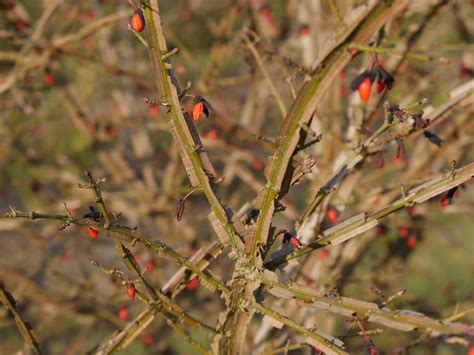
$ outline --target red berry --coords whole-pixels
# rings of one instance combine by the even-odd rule
[[[129,283],[127,287],[127,293],[130,300],[133,301],[135,297],[136,291],[136,289],[133,283]]]
[[[44,77],[44,83],[48,86],[53,86],[55,82],[55,79],[54,74],[50,73],[46,73]]]
[[[468,350],[468,351],[467,355],[474,355],[474,346],[471,346]],[[474,0],[472,0],[471,3],[474,7]]]
[[[82,19],[86,21],[90,21],[95,19],[96,17],[96,15],[94,11],[88,10],[81,14]]]
[[[401,238],[405,238],[407,237],[409,233],[409,229],[406,227],[400,227],[399,232],[399,234]]]
[[[111,124],[107,124],[105,128],[105,131],[108,137],[112,138],[116,133],[116,127]]]
[[[411,217],[415,217],[416,215],[416,209],[413,205],[412,207],[408,207],[407,210],[407,211]]]
[[[145,27],[145,19],[143,15],[143,13],[140,9],[136,9],[131,19],[131,27],[137,32],[142,32]]]
[[[99,235],[99,231],[96,230],[90,227],[87,228],[88,233],[91,238],[96,239]]]
[[[155,117],[157,117],[159,113],[158,106],[156,105],[151,105],[149,108],[149,112],[150,116]]]
[[[272,19],[273,16],[271,11],[269,7],[265,6],[262,10],[261,12],[262,16],[268,19]]]
[[[310,34],[310,30],[308,25],[302,25],[299,30],[299,32],[301,37],[305,37],[309,35]]]
[[[368,102],[370,97],[372,87],[372,83],[370,79],[371,78],[365,78],[360,84],[358,88],[359,95],[361,100],[364,102]]]
[[[289,241],[295,248],[299,250],[300,248],[301,250],[302,245],[300,241],[294,236],[292,236]]]
[[[145,267],[146,267],[147,272],[151,273],[154,269],[155,268],[155,264],[153,260],[151,260],[147,262]]]
[[[416,236],[414,235],[410,235],[407,240],[407,244],[408,248],[413,249],[416,247],[417,241]]]
[[[127,308],[123,307],[121,307],[118,311],[118,315],[119,319],[123,320],[123,321],[127,320],[128,316],[128,312]]]
[[[201,116],[202,117],[204,110],[204,104],[202,101],[198,101],[193,107],[192,114],[193,119],[196,121],[200,120]]]
[[[254,168],[259,171],[262,171],[263,170],[265,166],[263,161],[261,159],[257,158],[254,161]]]
[[[395,166],[396,165],[401,165],[404,161],[404,156],[402,155],[398,156],[397,155],[394,159]]]
[[[186,284],[186,289],[189,291],[195,290],[199,285],[200,283],[199,278],[196,276],[194,277],[188,281],[187,286]]]
[[[333,224],[337,222],[338,216],[338,212],[333,208],[329,208],[327,211],[327,219]]]
[[[322,249],[320,252],[319,258],[322,260],[325,260],[329,257],[329,253],[330,254],[328,249]]]
[[[441,205],[443,208],[448,206],[450,203],[449,198],[447,192],[443,194],[441,200]]]
[[[154,339],[152,335],[150,334],[148,335],[146,335],[144,339],[145,344],[150,345],[152,345],[154,343]]]
[[[214,128],[212,129],[207,133],[206,137],[212,140],[214,140],[218,139],[219,135],[219,133],[218,129]]]
[[[384,81],[379,81],[377,84],[377,93],[381,94],[380,93],[386,88],[386,82]]]

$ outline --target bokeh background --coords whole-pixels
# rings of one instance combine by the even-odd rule
[[[189,197],[181,223],[173,217],[178,200],[189,191],[189,182],[168,129],[166,108],[145,103],[144,97],[158,103],[147,50],[127,25],[134,9],[124,0],[65,0],[56,8],[39,37],[32,39],[40,17],[52,2],[45,0],[1,1],[0,25],[0,210],[7,213],[10,205],[22,211],[64,214],[64,201],[73,215],[82,216],[95,201],[91,192],[76,185],[85,182],[84,169],[109,180],[102,188],[109,210],[122,214],[120,222],[166,243],[187,257],[216,238],[207,220],[208,204],[198,192]],[[271,148],[254,137],[258,134],[275,140],[282,118],[264,78],[242,38],[243,28],[251,28],[259,34],[258,50],[287,107],[293,100],[287,80],[289,76],[297,90],[304,78],[304,73],[339,26],[327,1],[307,0],[242,1],[162,0],[159,5],[169,48],[179,47],[180,53],[171,58],[182,85],[191,80],[191,93],[205,97],[215,107],[215,113],[195,123],[219,175],[226,176],[218,191],[224,201],[236,209],[254,196],[264,181],[263,170]],[[474,8],[469,0],[441,1],[434,14],[431,2],[414,0],[404,15],[391,23],[376,45],[393,49],[378,56],[387,67],[396,67],[396,85],[383,98],[374,93],[368,106],[362,108],[355,93],[349,92],[350,81],[370,63],[370,54],[360,53],[338,77],[317,112],[320,124],[314,128],[324,139],[308,151],[316,160],[316,169],[287,195],[287,211],[276,218],[277,227],[290,229],[314,193],[333,174],[335,162],[356,147],[364,133],[353,129],[363,120],[365,129],[373,132],[383,120],[382,103],[384,99],[404,107],[428,97],[428,106],[436,108],[449,101],[451,91],[474,79]],[[82,354],[126,324],[116,313],[126,307],[131,318],[142,310],[140,302],[129,302],[125,289],[88,261],[93,258],[110,267],[123,267],[111,240],[104,235],[95,240],[88,237],[86,228],[71,226],[59,231],[57,222],[4,219],[0,221],[0,278],[19,302],[19,310],[31,324],[48,354]],[[466,183],[451,206],[442,208],[439,196],[410,212],[402,211],[384,220],[385,229],[365,233],[357,260],[345,263],[343,258],[319,256],[317,287],[324,290],[336,286],[341,294],[360,299],[378,301],[370,287],[376,284],[387,296],[407,288],[407,293],[396,301],[399,308],[416,310],[435,318],[446,318],[474,307],[473,183]],[[453,158],[461,166],[473,161],[473,100],[451,110],[432,131],[446,141],[440,149],[421,136],[405,139],[406,161],[395,164],[396,143],[385,146],[385,165],[381,170],[370,156],[356,174],[361,174],[350,192],[333,195],[330,202],[340,221],[362,211],[374,212],[399,196],[399,183],[412,186],[448,169]],[[190,354],[192,349],[158,319],[122,354]],[[176,302],[212,324],[223,307],[220,299],[203,287],[181,292]],[[137,244],[131,251],[158,288],[178,269],[176,264],[158,258]],[[0,307],[0,354],[11,354],[23,348],[23,341],[6,310]],[[388,352],[408,345],[420,335],[387,330],[373,339],[378,349]],[[464,354],[467,349],[460,345],[426,341],[409,351],[414,354]],[[336,335],[346,334],[352,326],[341,317],[317,311],[318,326]],[[211,264],[211,270],[224,279],[230,275],[232,264],[224,254]],[[343,18],[349,22],[354,8],[365,1],[335,1]],[[421,24],[424,28],[411,45],[409,55],[401,61],[398,49]],[[363,338],[359,337],[345,339],[354,353],[363,353]],[[210,341],[202,330],[192,334],[205,343]],[[417,244],[400,235],[406,227]],[[321,230],[333,224],[323,216]],[[474,313],[466,315],[461,321],[474,322]],[[193,106],[189,98],[183,102],[183,110]]]

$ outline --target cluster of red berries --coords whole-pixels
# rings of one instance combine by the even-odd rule
[[[406,239],[406,243],[408,248],[410,249],[414,249],[416,247],[417,243],[417,238],[415,233],[413,229],[405,226],[401,226],[399,229],[399,234],[400,238]]]

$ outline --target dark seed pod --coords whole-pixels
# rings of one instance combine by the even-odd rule
[[[379,65],[375,70],[376,74],[377,80],[380,83],[384,83],[386,88],[389,90],[392,88],[395,81],[394,77],[389,73],[386,69]]]
[[[441,147],[444,142],[440,137],[428,131],[425,131],[424,134],[425,137],[432,143],[438,146],[439,147]]]
[[[185,200],[181,199],[178,202],[175,214],[174,216],[176,217],[177,221],[179,221],[181,220],[184,213],[185,205]]]

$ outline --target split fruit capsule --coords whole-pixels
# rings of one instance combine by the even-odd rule
[[[142,32],[145,27],[145,19],[143,13],[140,9],[136,9],[131,19],[131,27],[137,32]]]

